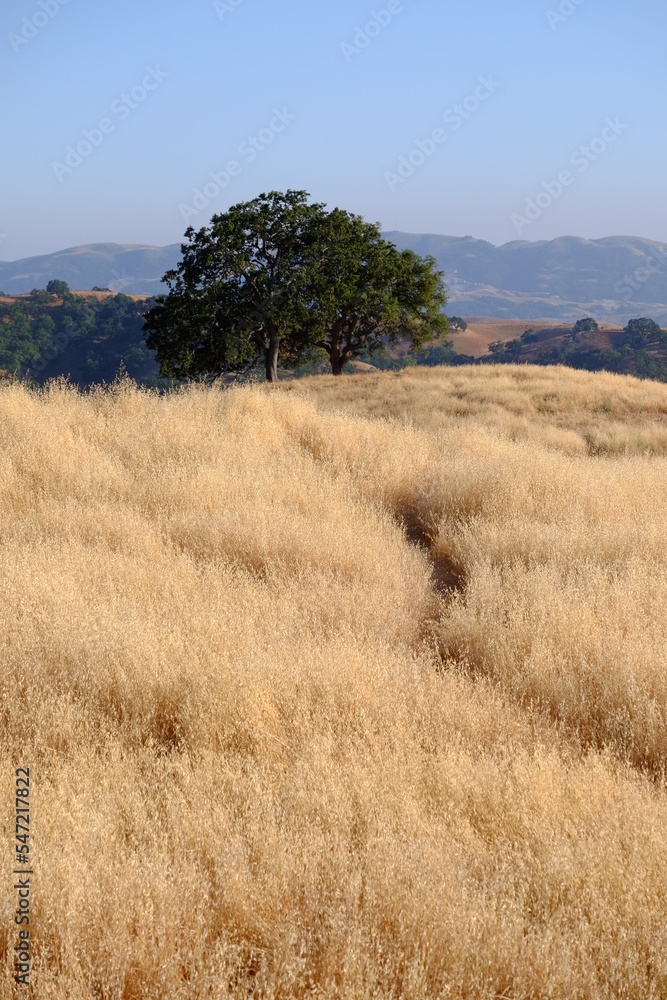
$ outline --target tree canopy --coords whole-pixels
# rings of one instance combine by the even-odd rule
[[[309,204],[306,191],[264,194],[212,218],[210,225],[195,232],[191,226],[186,232],[179,265],[163,277],[169,288],[145,318],[146,344],[156,352],[162,375],[181,379],[209,377],[250,368],[262,357],[268,382],[277,380],[278,357],[294,363],[318,349],[327,352],[334,373],[339,375],[347,361],[365,351],[372,353],[402,337],[416,349],[447,331],[447,320],[440,310],[446,301],[442,278],[432,258],[422,258],[410,251],[400,251],[383,239],[378,227],[337,208],[328,213],[323,204]]]
[[[304,292],[308,223],[322,206],[308,206],[306,192],[265,193],[252,201],[235,205],[226,213],[213,216],[210,225],[196,232],[191,226],[185,233],[187,242],[181,245],[182,259],[175,269],[166,273],[163,280],[169,287],[169,295],[160,297],[145,319],[146,343],[156,354],[162,374],[178,379],[197,378],[244,370],[263,356],[267,381],[276,381],[278,356],[281,347],[289,353],[296,352],[295,336],[306,320]]]
[[[414,351],[447,332],[447,320],[441,310],[446,300],[441,273],[435,270],[434,258],[422,258],[410,250],[398,251],[394,245],[383,239],[378,226],[364,222],[362,218],[335,208],[331,213],[318,213],[309,245],[306,280],[307,304],[307,328],[305,341],[327,352],[334,375],[340,374],[348,361],[364,352],[371,356],[400,339],[408,341]]]
[[[450,328],[458,332],[465,332],[467,329],[467,323],[462,317],[456,316],[451,316],[448,320]]]
[[[599,331],[599,326],[596,320],[590,316],[577,321],[574,326],[572,331],[573,337],[581,334],[596,333]]]
[[[664,338],[663,332],[659,326],[654,320],[645,317],[641,317],[636,319],[631,319],[624,330],[629,344],[634,347],[641,347],[653,341],[661,342]]]
[[[54,295],[62,298],[70,293],[69,285],[64,281],[57,279],[51,279],[46,286],[46,291],[50,295]]]

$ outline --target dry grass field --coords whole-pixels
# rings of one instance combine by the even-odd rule
[[[159,396],[123,383],[83,396],[61,384],[30,392],[18,384],[0,384],[0,663],[3,857],[0,997],[12,998],[14,769],[29,764],[32,778],[32,990],[35,998],[197,998],[475,1000],[661,1000],[667,992],[667,386],[603,373],[503,365],[316,378],[275,388],[197,389]]]

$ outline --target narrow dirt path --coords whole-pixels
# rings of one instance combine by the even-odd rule
[[[447,601],[451,600],[454,594],[463,592],[467,584],[465,573],[451,561],[444,557],[434,557],[432,551],[433,539],[416,516],[406,516],[401,523],[409,541],[426,555],[433,569],[434,587],[438,594]]]

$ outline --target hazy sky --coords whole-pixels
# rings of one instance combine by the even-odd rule
[[[166,244],[180,241],[187,224],[205,225],[213,213],[270,189],[305,188],[315,199],[356,211],[387,229],[475,236],[500,244],[517,238],[535,240],[570,234],[593,238],[623,233],[667,241],[665,97],[667,93],[667,5],[661,0],[472,0],[455,4],[431,0],[103,0],[5,0],[0,13],[0,92],[4,95],[0,209],[0,259],[9,260],[91,242]]]

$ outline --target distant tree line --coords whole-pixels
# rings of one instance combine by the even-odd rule
[[[444,315],[445,292],[433,259],[398,250],[380,236],[379,228],[341,210],[326,213],[322,205],[309,205],[304,192],[272,193],[233,208],[197,233],[189,229],[181,263],[164,277],[171,290],[168,295],[139,302],[124,294],[109,294],[102,298],[71,293],[65,281],[55,280],[9,303],[0,303],[0,370],[40,381],[66,374],[80,386],[113,381],[122,365],[129,376],[146,385],[168,385],[171,379],[204,379],[226,374],[244,375],[261,368],[270,381],[277,377],[278,361],[297,376],[329,370],[339,375],[355,358],[393,371],[409,366],[516,363],[561,364],[592,371],[609,370],[667,382],[667,333],[649,318],[631,319],[612,347],[602,347],[596,320],[585,316],[555,342],[545,341],[530,327],[516,340],[491,343],[488,354],[480,358],[457,352],[446,336],[448,329],[463,332],[468,326],[462,317]]]
[[[16,298],[12,304],[0,303],[0,369],[19,376],[28,375],[36,381],[63,374],[73,374],[73,380],[81,385],[104,381],[112,381],[122,363],[130,376],[145,382],[147,371],[156,368],[154,360],[143,340],[144,314],[153,302],[136,302],[129,296],[118,294],[101,299],[72,294],[64,281],[53,280],[43,289],[34,289],[29,295]]]

